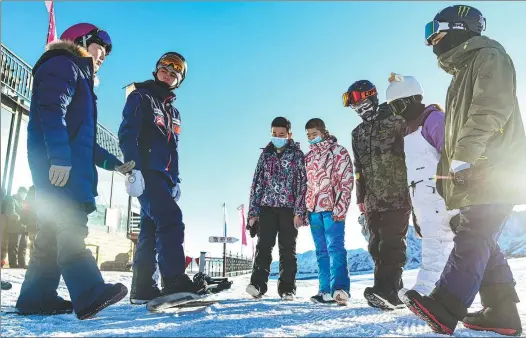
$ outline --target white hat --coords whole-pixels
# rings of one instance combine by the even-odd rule
[[[398,99],[403,98],[419,95],[423,96],[424,92],[420,84],[414,77],[410,76],[404,76],[399,74],[391,73],[391,77],[388,79],[390,84],[386,91],[386,95],[387,103],[391,102]]]

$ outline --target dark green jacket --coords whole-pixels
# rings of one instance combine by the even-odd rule
[[[448,209],[457,209],[469,205],[492,204],[510,204],[517,205],[526,203],[526,168],[525,164],[526,154],[526,137],[516,95],[516,74],[512,60],[499,43],[486,37],[478,36],[442,55],[439,59],[440,67],[453,76],[446,98],[446,114],[444,148],[443,155],[438,170],[438,176],[448,176],[452,159],[472,163],[472,176],[469,184],[464,186],[454,186],[451,180],[439,180]]]

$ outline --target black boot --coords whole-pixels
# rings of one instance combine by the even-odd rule
[[[73,313],[73,306],[71,301],[65,300],[62,298],[57,296],[57,297],[54,301],[46,302],[45,306],[35,311],[34,308],[30,311],[23,310],[22,308],[17,308],[17,314],[22,315],[43,315],[45,316],[50,315],[69,314]]]
[[[117,283],[113,285],[108,285],[106,290],[96,299],[94,303],[85,309],[81,310],[76,313],[77,317],[81,320],[87,319],[92,317],[105,308],[118,302],[123,299],[127,295],[128,291],[127,287],[120,283]]]
[[[374,307],[379,308],[383,310],[391,310],[403,308],[405,307],[404,303],[400,300],[396,292],[392,291],[390,292],[386,292],[375,287],[367,287],[364,291],[364,298],[368,301],[368,305]]]
[[[481,287],[480,291],[481,301],[484,309],[475,313],[470,313],[463,319],[464,327],[479,331],[491,331],[502,335],[513,336],[519,336],[522,332],[522,326],[516,303],[518,303],[519,299],[515,290],[514,284],[498,284],[494,285]]]
[[[141,276],[138,269],[134,269],[133,274],[130,295],[130,303],[136,305],[144,304],[155,298],[159,297],[162,294],[152,276]]]
[[[455,297],[446,290],[441,288],[435,288],[429,296],[422,296],[416,291],[410,290],[405,293],[404,301],[408,308],[420,318],[426,322],[435,333],[452,335],[459,321],[467,315],[467,308]]]
[[[1,282],[1,290],[10,290],[12,288],[12,284],[8,282],[2,281]]]
[[[203,294],[207,293],[207,285],[205,279],[200,279],[194,282],[190,279],[188,275],[183,274],[175,278],[168,279],[164,279],[165,284],[161,292],[163,296],[165,295],[185,292],[199,294]]]

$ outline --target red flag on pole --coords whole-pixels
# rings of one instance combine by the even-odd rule
[[[247,241],[246,232],[246,226],[244,212],[244,205],[243,203],[240,207],[240,209],[238,209],[240,213],[241,228],[242,240],[242,245],[246,246],[248,245]]]
[[[54,2],[52,1],[45,1],[45,4],[47,8],[49,15],[49,21],[47,37],[47,44],[51,43],[52,42],[57,39],[54,10]]]

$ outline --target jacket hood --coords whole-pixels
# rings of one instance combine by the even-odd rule
[[[329,135],[324,138],[321,142],[314,144],[310,144],[310,149],[314,151],[320,150],[324,150],[332,146],[337,144],[337,138],[334,136],[329,134]]]
[[[140,89],[145,89],[149,91],[153,95],[154,95],[164,101],[168,99],[175,99],[176,97],[175,93],[174,93],[168,89],[163,87],[159,85],[153,80],[149,80],[142,82],[134,83],[135,88]]]
[[[438,58],[439,66],[448,73],[453,74],[469,60],[476,55],[478,51],[484,48],[495,48],[505,52],[504,47],[500,43],[485,36],[476,36],[445,53]]]
[[[46,51],[39,59],[33,68],[32,72],[34,76],[39,67],[46,61],[56,56],[65,55],[71,55],[78,58],[90,58],[93,65],[93,60],[91,56],[86,49],[73,43],[73,42],[66,40],[58,40],[51,43],[46,46]]]

